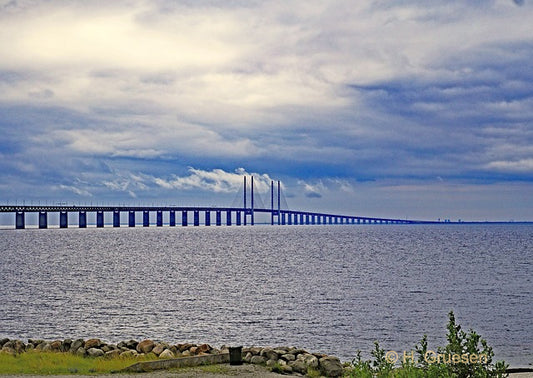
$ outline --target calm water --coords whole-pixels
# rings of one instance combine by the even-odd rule
[[[0,337],[31,338],[99,337],[111,342],[132,338],[151,338],[174,342],[207,342],[215,346],[226,344],[262,345],[292,345],[339,356],[342,360],[351,360],[358,348],[368,353],[377,339],[386,350],[409,351],[425,332],[429,335],[430,347],[443,346],[448,312],[453,309],[459,322],[465,329],[474,328],[493,346],[497,357],[519,367],[533,363],[533,225],[463,225],[395,226],[376,226],[204,227],[92,229],[0,230]]]

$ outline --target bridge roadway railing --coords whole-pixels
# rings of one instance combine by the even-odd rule
[[[96,213],[96,227],[104,227],[104,213],[113,213],[113,227],[121,227],[121,213],[128,212],[128,227],[136,227],[136,212],[143,212],[143,226],[147,228],[150,224],[150,213],[156,212],[156,226],[163,226],[163,213],[169,212],[169,226],[176,226],[176,212],[181,213],[181,226],[189,226],[189,213],[193,214],[192,226],[200,226],[200,213],[204,213],[204,225],[209,226],[213,224],[218,226],[225,225],[229,226],[233,224],[238,225],[254,224],[254,213],[270,213],[272,225],[327,225],[350,224],[400,224],[433,223],[424,221],[354,216],[290,210],[257,209],[230,207],[182,206],[92,206],[42,205],[0,205],[0,213],[15,213],[15,228],[24,229],[26,225],[25,213],[39,213],[39,228],[48,228],[48,213],[59,213],[59,228],[68,228],[68,213],[78,213],[78,227],[83,228],[87,227],[87,213]],[[215,213],[215,219],[211,219],[211,213]],[[225,212],[225,217],[221,214]]]

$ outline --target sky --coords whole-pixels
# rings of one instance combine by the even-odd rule
[[[456,0],[320,1],[189,0],[183,1],[0,0],[0,203],[164,204],[229,206],[238,198],[243,175],[253,176],[264,202],[269,205],[269,180],[281,180],[288,208],[365,216],[436,220],[533,220],[533,0]]]

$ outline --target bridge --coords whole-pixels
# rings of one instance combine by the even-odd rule
[[[250,189],[250,201],[247,200],[247,178],[244,177],[243,207],[187,206],[93,206],[57,205],[0,205],[0,213],[15,213],[14,224],[16,229],[24,229],[26,225],[26,213],[38,213],[38,227],[44,229],[49,227],[48,217],[49,213],[59,213],[59,228],[69,228],[69,213],[78,213],[78,219],[77,224],[79,228],[86,228],[88,224],[87,213],[96,213],[96,227],[104,228],[105,213],[112,213],[112,227],[121,227],[123,213],[127,214],[127,227],[133,227],[137,226],[136,213],[142,213],[142,227],[150,227],[150,213],[156,213],[156,227],[163,227],[163,213],[168,214],[168,224],[171,228],[177,225],[186,226],[190,224],[194,226],[211,226],[252,225],[256,224],[255,214],[265,214],[270,216],[270,225],[332,225],[355,224],[405,224],[436,223],[429,221],[368,217],[361,216],[345,215],[305,211],[290,210],[281,208],[281,188],[280,181],[277,181],[277,207],[274,203],[275,193],[274,181],[271,181],[270,195],[271,201],[270,208],[255,207],[253,177],[252,175]],[[176,214],[181,214],[181,222],[177,222]],[[192,223],[188,222],[192,213]]]

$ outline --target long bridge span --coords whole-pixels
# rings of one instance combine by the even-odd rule
[[[266,214],[270,216],[270,225],[332,225],[355,224],[407,224],[436,223],[428,221],[345,215],[317,212],[281,209],[280,200],[281,189],[279,180],[277,184],[277,207],[274,203],[275,191],[273,180],[271,184],[271,208],[255,208],[254,203],[254,192],[253,177],[251,178],[250,195],[250,201],[247,200],[247,191],[246,177],[244,177],[243,207],[190,206],[123,206],[27,205],[0,205],[0,213],[13,213],[15,229],[22,229],[26,228],[26,213],[38,213],[38,228],[49,228],[49,213],[59,213],[59,228],[69,228],[69,213],[78,213],[77,227],[86,228],[88,224],[87,213],[96,213],[96,227],[102,228],[105,224],[105,213],[112,213],[112,227],[121,227],[123,218],[127,214],[127,227],[133,227],[137,226],[136,213],[142,213],[142,227],[150,227],[150,213],[156,213],[156,219],[155,226],[163,227],[163,213],[168,214],[168,226],[173,227],[178,225],[185,226],[191,225],[196,226],[204,225],[208,226],[255,225],[255,214]]]

